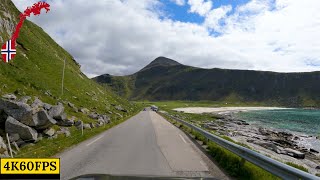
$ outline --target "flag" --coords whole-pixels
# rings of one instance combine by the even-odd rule
[[[16,54],[15,42],[14,42],[10,40],[8,41],[2,46],[1,51],[2,58],[5,63],[7,63],[11,60],[13,59]]]

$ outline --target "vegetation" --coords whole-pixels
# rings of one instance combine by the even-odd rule
[[[308,172],[308,169],[300,165],[298,165],[294,163],[290,162],[286,162],[286,164],[298,169],[302,170],[303,171]]]
[[[109,114],[113,122],[112,124],[108,125],[104,128],[98,128],[89,132],[86,132],[84,136],[80,136],[78,131],[73,128],[71,129],[72,137],[70,138],[59,137],[56,141],[44,140],[32,147],[27,148],[22,148],[21,157],[25,157],[24,155],[32,157],[45,157],[50,156],[70,146],[88,138],[113,126],[121,122],[137,112],[140,108],[115,94],[111,90],[98,84],[87,77],[81,72],[80,65],[76,62],[72,56],[61,47],[39,27],[26,19],[17,42],[17,56],[9,63],[0,62],[0,96],[7,93],[13,93],[19,98],[22,96],[37,96],[44,102],[52,104],[63,101],[67,101],[72,103],[79,108],[83,107],[101,114]],[[6,21],[13,28],[18,20],[19,12],[11,1],[3,1],[0,7],[0,20]],[[81,113],[77,113],[71,108],[65,105],[65,112],[70,116],[74,116],[87,123],[95,121]],[[11,34],[6,33],[11,30],[4,28],[0,29],[0,43],[2,44],[10,38]],[[61,89],[62,77],[64,62],[66,63],[63,94]],[[113,105],[120,105],[128,111],[128,113],[123,113],[115,109]],[[24,153],[37,148],[41,148],[33,155]],[[6,12],[10,14],[13,19],[4,16],[1,12]],[[116,114],[117,113],[121,114],[123,118]]]
[[[238,179],[261,179],[268,180],[281,179],[279,178],[249,162],[245,161],[238,156],[212,142],[207,142],[205,137],[200,134],[200,133],[193,131],[189,128],[173,120],[168,116],[167,115],[163,115],[165,118],[175,125],[180,128],[184,131],[191,134],[196,139],[201,141],[208,145],[209,155],[215,160],[218,165],[226,171],[229,175]]]
[[[234,104],[248,102],[261,104],[267,106],[307,107],[320,107],[320,98],[317,93],[320,89],[318,81],[319,72],[295,73],[281,73],[243,70],[209,69],[204,69],[186,66],[168,58],[160,57],[138,72],[132,75],[122,77],[122,79],[130,79],[130,81],[121,81],[117,78],[113,78],[108,82],[103,82],[103,76],[95,78],[99,82],[103,83],[112,87],[116,84],[129,82],[131,85],[121,85],[131,88],[125,96],[133,100],[149,100],[153,101],[166,100],[173,101],[177,100],[192,101],[206,100],[226,102]]]

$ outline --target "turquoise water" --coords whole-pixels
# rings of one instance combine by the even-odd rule
[[[320,110],[316,110],[294,109],[288,109],[286,110],[265,110],[259,111],[241,112],[234,115],[240,119],[241,119],[246,121],[251,124],[259,125],[273,128],[292,131],[299,132],[310,135],[320,135]]]

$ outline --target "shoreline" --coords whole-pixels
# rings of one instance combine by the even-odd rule
[[[290,162],[303,166],[308,169],[309,173],[314,174],[319,174],[320,172],[320,139],[317,139],[317,136],[313,136],[298,132],[267,127],[262,125],[252,124],[249,122],[235,117],[235,113],[246,111],[261,110],[284,109],[293,109],[291,108],[265,107],[239,107],[217,108],[207,108],[198,107],[194,108],[177,108],[173,110],[186,113],[195,113],[199,114],[206,113],[219,115],[218,119],[214,121],[208,121],[201,124],[203,128],[213,131],[217,134],[222,136],[226,136],[237,142],[242,143],[263,154],[285,163]],[[314,147],[309,143],[313,141],[318,143],[319,147]]]

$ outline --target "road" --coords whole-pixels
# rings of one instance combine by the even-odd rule
[[[156,113],[151,111],[143,111],[126,121],[88,140],[83,142],[71,149],[57,156],[61,158],[61,179],[69,179],[80,175],[89,174],[102,174],[125,175],[143,175],[179,177],[213,177],[219,179],[228,179],[228,177],[200,151],[197,147],[182,131],[171,124]]]

